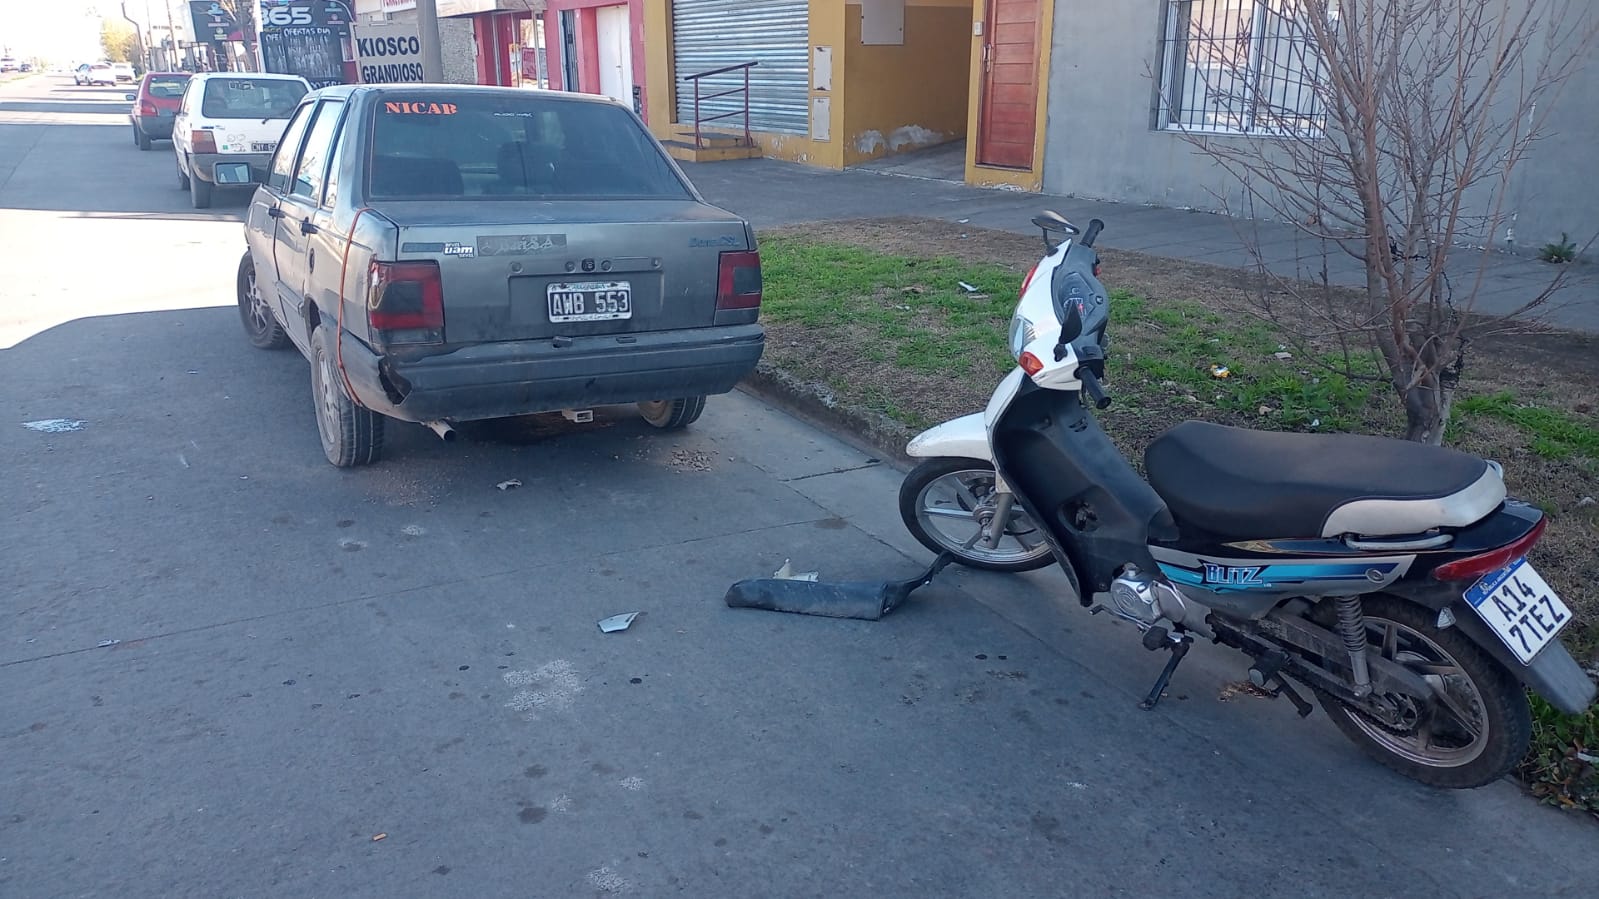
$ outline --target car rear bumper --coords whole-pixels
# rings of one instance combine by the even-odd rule
[[[144,117],[134,117],[134,122],[139,128],[141,132],[153,139],[170,139],[172,135],[174,118],[170,117]]]
[[[215,184],[214,166],[218,163],[248,163],[254,176],[261,181],[265,180],[272,153],[217,153],[215,154],[194,154],[191,158],[191,177],[197,176],[203,181]],[[229,185],[224,186],[252,187],[258,186],[255,181],[247,184]]]
[[[575,338],[569,346],[558,347],[549,339],[481,344],[438,355],[410,359],[394,354],[381,356],[348,331],[343,336],[343,363],[359,404],[397,419],[416,422],[439,420],[468,421],[569,409],[728,393],[755,368],[764,350],[764,330],[758,323],[618,336]]]

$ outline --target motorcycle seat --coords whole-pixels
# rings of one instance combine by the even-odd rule
[[[1394,439],[1348,434],[1312,434],[1258,431],[1189,420],[1174,427],[1151,443],[1145,454],[1146,477],[1181,527],[1198,529],[1218,538],[1247,540],[1355,535],[1370,537],[1414,535],[1436,528],[1469,526],[1490,514],[1505,500],[1506,492],[1499,470],[1482,459],[1455,450]]]

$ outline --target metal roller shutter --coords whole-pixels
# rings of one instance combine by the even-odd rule
[[[672,5],[675,77],[678,123],[694,123],[694,85],[683,76],[751,61],[760,63],[750,71],[750,129],[768,132],[809,133],[808,0],[675,0]],[[700,94],[712,94],[743,86],[742,71],[701,79]],[[743,109],[740,95],[701,102],[701,114],[709,116]],[[708,123],[706,127],[742,128],[743,118],[739,115]]]

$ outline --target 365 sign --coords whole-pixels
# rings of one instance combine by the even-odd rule
[[[287,27],[307,27],[316,24],[311,8],[302,6],[284,7],[265,7],[261,11],[263,25],[280,28]]]
[[[355,44],[361,83],[421,83],[426,81],[422,63],[421,43],[417,24],[387,23],[383,24],[358,25],[355,30]]]

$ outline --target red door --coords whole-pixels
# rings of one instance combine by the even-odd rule
[[[1038,95],[1037,66],[1039,0],[988,0],[985,23],[984,68],[976,162],[985,165],[1027,169],[1032,168]]]

